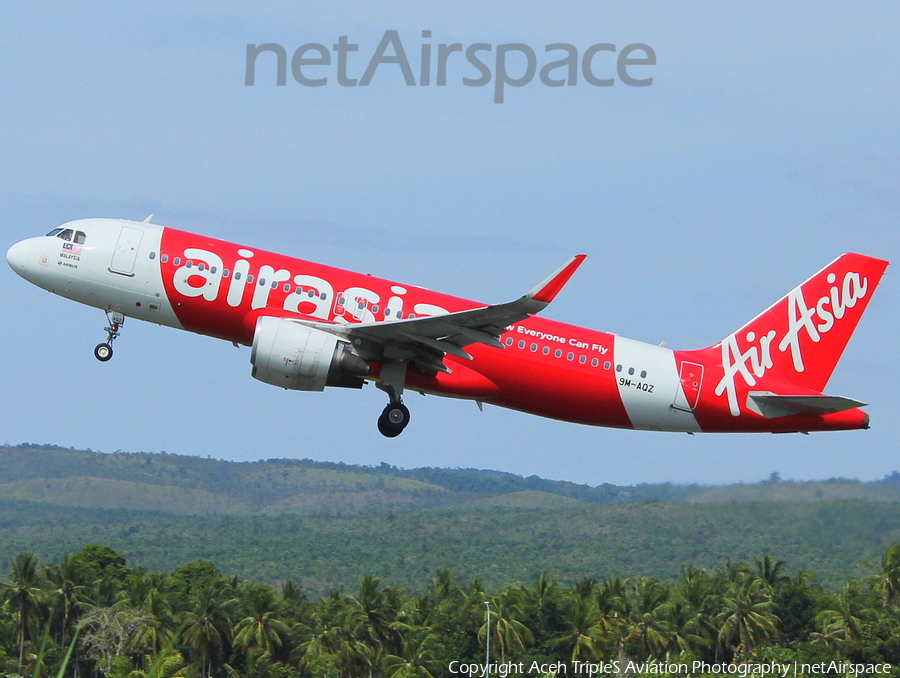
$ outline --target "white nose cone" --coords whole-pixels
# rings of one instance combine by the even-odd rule
[[[16,243],[9,248],[6,255],[7,261],[10,267],[18,274],[24,277],[28,256],[31,246],[31,242],[25,240]]]

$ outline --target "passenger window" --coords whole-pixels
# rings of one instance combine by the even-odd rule
[[[634,374],[635,370],[634,369],[632,366],[628,371],[629,376],[635,375]]]
[[[567,355],[567,360],[572,361],[574,358],[574,354],[573,352],[569,352]]]
[[[616,372],[621,372],[622,370],[622,366],[621,364],[617,364],[616,367]]]
[[[542,351],[544,355],[549,355],[550,353],[550,347],[548,346],[544,346],[546,347],[543,347]]]
[[[555,356],[556,358],[560,358],[562,355],[562,351],[561,349],[557,349],[555,352]]]
[[[240,271],[236,271],[238,272],[235,272],[234,277],[235,280],[240,280],[242,276],[242,275]]]
[[[314,288],[310,288],[308,292],[308,297],[312,298],[316,296]],[[298,293],[299,293],[302,288],[298,288]]]
[[[180,257],[175,257],[173,261],[173,263],[175,266],[179,266],[181,262],[181,261]]]
[[[583,364],[586,363],[586,359],[587,360],[585,355],[581,355],[579,358],[579,363]]]
[[[384,312],[384,314],[386,317],[390,315],[391,314],[391,310],[390,308],[386,308]]]
[[[323,293],[320,294],[320,299],[324,301],[327,300],[327,294],[323,292]]]
[[[163,263],[167,263],[168,261],[168,256],[167,254],[163,254],[162,256],[161,254],[161,262]]]
[[[605,361],[603,367],[603,368],[608,370],[609,369],[611,368],[611,364],[609,361]]]
[[[512,346],[514,342],[513,338],[511,337],[507,337],[509,338],[506,338],[505,342],[507,346]]]
[[[149,253],[149,257],[151,260],[155,260],[156,256],[156,254],[155,252],[151,252]]]
[[[402,311],[397,311],[396,316],[398,319],[402,319],[403,318],[403,314]]]
[[[520,349],[524,349],[526,345],[526,343],[524,340],[520,340],[518,343],[518,348]]]
[[[265,282],[265,278],[260,278],[258,283],[260,286],[264,286],[266,281]]]
[[[210,271],[212,274],[216,274],[217,268],[216,266],[212,266],[210,269]]]
[[[372,310],[373,313],[377,313],[379,311],[379,307],[378,305],[374,305],[371,310]]]
[[[223,277],[226,278],[230,277],[230,269],[225,268],[224,270],[223,268]]]
[[[86,237],[85,233],[80,231],[76,231],[75,236],[75,240],[74,240],[76,244],[84,244],[86,239]]]
[[[201,262],[198,266],[199,271],[201,271],[201,272],[205,270],[205,264]]]
[[[599,361],[597,358],[593,358],[591,363],[592,367],[596,367],[599,365]]]
[[[283,286],[283,291],[285,292],[289,292],[291,288],[291,284],[287,283]]]
[[[530,349],[532,352],[536,352],[538,347],[536,343],[532,343]]]
[[[194,263],[190,260],[188,260],[185,265],[186,265],[187,268],[192,268],[193,264]]]
[[[416,315],[412,313],[408,316],[409,319],[413,319],[417,316]]]
[[[247,284],[252,284],[254,280],[254,276],[251,274],[247,276]]]
[[[277,280],[273,280],[271,284],[271,289],[277,289],[278,285],[278,281]]]
[[[646,370],[642,370],[640,374],[641,378],[645,378],[647,377],[647,373]]]

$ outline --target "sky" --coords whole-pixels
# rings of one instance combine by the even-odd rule
[[[44,232],[82,216],[143,219],[152,212],[155,222],[490,303],[516,299],[576,252],[589,257],[544,316],[686,350],[714,344],[845,250],[897,261],[900,250],[899,6],[893,2],[743,3],[620,2],[266,3],[264,7],[235,2],[73,3],[4,1],[0,12],[0,247]],[[408,394],[413,421],[400,438],[384,439],[374,427],[385,398],[375,387],[302,394],[274,388],[250,378],[249,349],[133,320],[126,323],[112,362],[98,363],[91,348],[105,337],[103,312],[56,297],[29,284],[4,265],[0,271],[0,381],[6,392],[0,416],[0,443],[37,442],[109,451],[163,451],[241,461],[287,457],[372,465],[474,467],[595,484],[754,482],[777,472],[785,479],[880,478],[900,467],[900,372],[897,357],[899,273],[889,268],[826,391],[871,403],[872,430],[808,435],[695,435],[623,431],[579,426],[467,402]],[[447,85],[406,85],[399,65],[381,64],[367,87],[339,85],[334,43],[348,35],[347,77],[360,79],[386,31],[396,31],[418,82],[422,45],[453,44],[523,44],[534,50],[537,70],[564,54],[544,47],[567,42],[582,56],[593,44],[613,44],[617,53],[597,52],[594,77],[614,78],[613,87],[592,86],[579,71],[575,86],[506,86],[502,103],[495,103],[496,49],[480,53],[494,77],[487,86],[465,86],[480,73],[458,53],[448,58]],[[288,68],[285,86],[277,86],[273,54],[259,56],[254,86],[245,85],[247,44],[281,44],[289,58],[302,44],[317,43],[331,49],[331,66],[303,66],[303,73],[329,80],[321,87],[301,86]],[[653,84],[629,87],[617,74],[615,57],[634,42],[650,46],[657,63],[631,66],[627,72]],[[507,54],[509,78],[525,74],[524,54]]]

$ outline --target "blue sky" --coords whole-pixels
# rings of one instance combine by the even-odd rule
[[[577,251],[590,257],[545,316],[676,348],[696,348],[716,342],[845,250],[897,260],[900,159],[898,152],[898,35],[900,8],[894,2],[718,3],[633,2],[269,3],[263,8],[237,3],[6,3],[0,4],[0,241],[6,246],[71,219],[96,215],[140,219],[153,212],[158,222],[488,302],[506,301],[521,294]],[[895,442],[899,436],[897,272],[890,267],[827,391],[870,402],[871,431],[806,436],[657,434],[582,427],[458,401],[411,395],[412,424],[399,439],[383,440],[373,424],[384,403],[378,390],[289,393],[254,381],[247,349],[131,320],[109,364],[95,362],[90,349],[103,338],[104,314],[42,292],[3,267],[0,271],[0,380],[7,392],[0,418],[0,440],[40,442],[104,450],[160,450],[237,460],[290,457],[405,466],[478,467],[590,483],[755,481],[777,470],[784,478],[881,477],[900,467]],[[464,61],[451,62],[447,86],[407,87],[396,67],[382,66],[368,87],[340,87],[331,69],[326,87],[274,86],[274,72],[260,59],[255,87],[244,86],[246,44],[279,43],[290,53],[305,42],[333,45],[342,34],[360,46],[347,70],[358,79],[386,29],[397,31],[414,65],[423,43],[526,43],[546,64],[545,44],[649,44],[658,62],[634,72],[655,79],[650,87],[543,86],[507,88],[504,104],[493,104],[493,87],[463,87],[462,78],[478,76]]]

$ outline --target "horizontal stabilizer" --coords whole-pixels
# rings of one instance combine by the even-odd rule
[[[747,403],[748,408],[767,418],[771,418],[799,414],[805,414],[819,416],[845,411],[865,406],[867,404],[851,398],[840,396],[831,396],[823,394],[813,395],[778,395],[768,392],[749,392]]]

